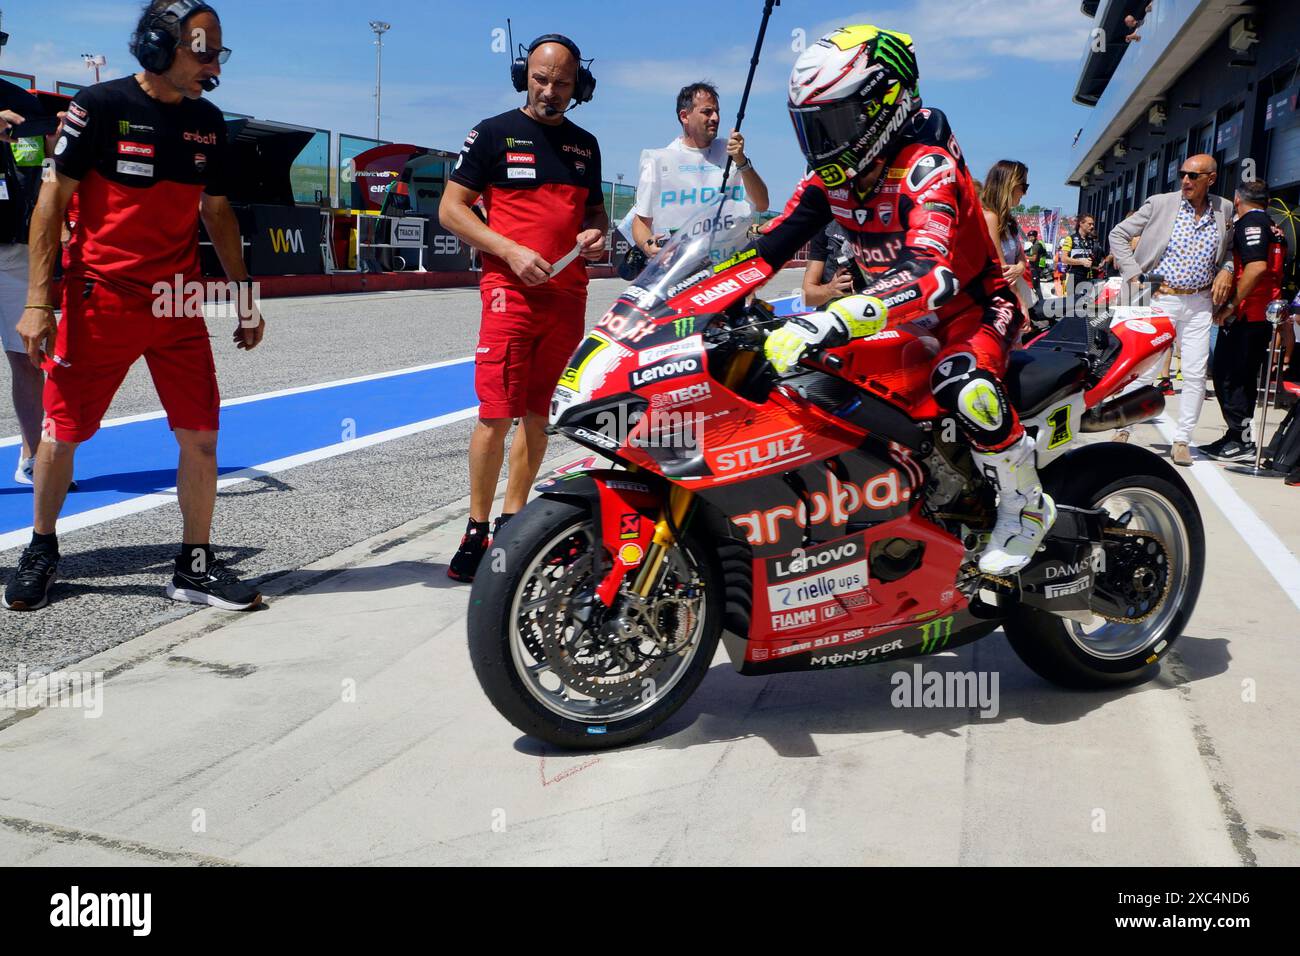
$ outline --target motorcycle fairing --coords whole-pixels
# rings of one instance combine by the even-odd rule
[[[1165,349],[1171,347],[1174,340],[1174,328],[1171,320],[1159,313],[1142,318],[1134,318],[1114,323],[1110,331],[1118,338],[1122,346],[1116,359],[1095,386],[1085,392],[1085,401],[1089,408],[1120,392],[1126,385],[1137,379],[1155,364]]]
[[[963,607],[947,615],[925,614],[917,619],[863,639],[856,637],[852,631],[840,631],[801,640],[788,652],[778,657],[772,656],[771,648],[744,641],[724,630],[723,641],[733,665],[738,673],[747,676],[837,668],[926,655],[955,649],[987,635],[997,625]]]
[[[778,556],[753,558],[753,607],[744,662],[783,661],[827,647],[870,648],[875,655],[885,635],[902,636],[898,632],[916,628],[918,622],[948,618],[968,605],[966,597],[954,586],[965,554],[963,546],[944,529],[922,517],[917,507],[898,518],[815,545],[793,548]],[[920,642],[919,634],[915,641],[905,640],[896,650],[906,652]]]
[[[835,540],[850,531],[904,516],[924,483],[923,470],[901,450],[881,449],[876,441],[867,441],[862,446],[818,460],[805,462],[785,473],[756,477],[735,486],[694,488],[702,499],[731,521],[737,536],[746,540],[757,559],[789,554],[796,547]]]

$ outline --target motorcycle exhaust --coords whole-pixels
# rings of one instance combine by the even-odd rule
[[[1148,385],[1122,396],[1110,400],[1086,412],[1082,417],[1080,427],[1082,432],[1096,432],[1122,428],[1128,425],[1148,420],[1164,412],[1165,400],[1162,390],[1152,385]]]

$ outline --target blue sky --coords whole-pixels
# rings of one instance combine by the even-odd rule
[[[384,45],[382,138],[456,150],[472,124],[522,101],[509,85],[507,54],[494,51],[494,34],[512,16],[515,40],[526,42],[542,32],[562,32],[574,38],[594,63],[598,86],[595,100],[572,113],[574,121],[594,132],[602,146],[605,178],[634,182],[641,148],[664,145],[679,132],[673,109],[674,94],[684,84],[704,77],[718,84],[728,125],[735,118],[762,7],[762,0],[659,0],[655,2],[552,0],[548,3],[432,0],[345,2],[341,0],[226,0],[214,4],[222,14],[226,45],[235,51],[212,98],[224,110],[359,135],[373,135],[375,49],[367,21],[381,18],[393,24]],[[787,198],[804,168],[785,109],[785,83],[801,36],[809,42],[842,23],[867,23],[911,33],[917,43],[923,101],[946,111],[977,177],[1000,158],[1021,159],[1031,167],[1028,202],[1074,210],[1077,190],[1062,185],[1071,168],[1071,140],[1089,112],[1070,100],[1090,22],[1079,11],[1079,0],[890,0],[877,7],[819,1],[785,0],[774,12],[744,126],[749,154],[769,185],[774,204]],[[109,60],[104,79],[134,71],[125,46],[140,4],[118,0],[65,0],[57,5],[21,0],[0,0],[10,41],[0,57],[0,69],[36,74],[45,89],[57,81],[88,82],[81,53],[103,53]]]

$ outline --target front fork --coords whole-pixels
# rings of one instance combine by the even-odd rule
[[[655,524],[653,539],[646,558],[637,574],[631,589],[640,597],[648,599],[657,588],[662,577],[664,561],[669,550],[676,542],[674,530],[682,527],[694,499],[695,493],[675,484],[670,490],[667,506],[660,511]],[[736,353],[721,376],[724,386],[732,390],[746,377],[758,354],[749,350]]]

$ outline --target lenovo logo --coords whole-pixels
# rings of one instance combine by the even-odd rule
[[[700,370],[700,361],[692,356],[682,359],[672,360],[642,369],[636,369],[631,372],[631,383],[634,388],[640,388],[651,383],[670,378],[693,373]]]
[[[153,145],[124,141],[118,142],[118,153],[125,155],[133,155],[152,158],[155,154],[155,148]]]

